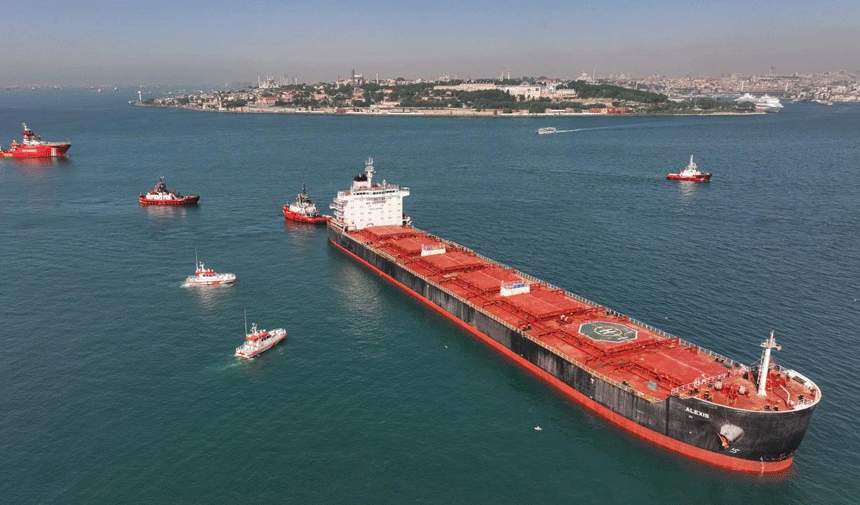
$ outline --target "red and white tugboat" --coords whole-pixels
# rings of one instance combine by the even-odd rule
[[[164,180],[164,176],[160,176],[158,182],[149,192],[140,194],[138,198],[141,204],[146,205],[161,205],[166,206],[189,205],[197,204],[200,197],[197,195],[182,195],[178,190],[168,190]]]
[[[693,155],[691,155],[689,164],[677,173],[671,173],[667,175],[667,179],[676,180],[700,182],[709,182],[712,175],[712,173],[703,172],[699,171],[696,164],[693,160]]]
[[[181,287],[188,287],[212,285],[229,284],[233,283],[237,278],[235,274],[229,273],[218,273],[211,269],[205,268],[204,263],[195,260],[196,268],[195,274],[187,277]]]
[[[306,223],[319,224],[325,223],[332,217],[323,215],[319,212],[316,206],[310,199],[307,193],[306,186],[303,184],[301,193],[297,194],[296,202],[282,207],[285,218],[294,221]]]
[[[258,329],[256,323],[252,323],[251,333],[247,333],[247,322],[246,329],[245,341],[242,346],[236,348],[235,355],[238,357],[251,358],[269,349],[284,339],[287,335],[286,329],[278,328],[271,330]]]
[[[21,144],[15,141],[11,142],[9,150],[5,150],[0,149],[0,156],[4,157],[23,158],[39,158],[64,157],[71,144],[70,142],[52,142],[44,141],[24,124],[22,124],[23,131]]]

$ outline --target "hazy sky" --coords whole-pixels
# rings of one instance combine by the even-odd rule
[[[670,75],[766,74],[773,65],[778,73],[860,69],[860,1],[801,2],[793,0],[728,2],[691,0],[626,2],[611,0],[550,2],[541,0],[457,2],[429,0],[393,0],[386,2],[344,2],[333,0],[309,3],[241,1],[173,2],[143,0],[133,3],[71,1],[12,1],[1,4],[0,85],[221,84],[233,81],[255,81],[258,75],[290,75],[306,82],[329,81],[349,75],[352,69],[369,77],[433,78],[445,74],[461,77],[493,77],[510,70],[512,76],[576,77],[583,72],[603,74]]]

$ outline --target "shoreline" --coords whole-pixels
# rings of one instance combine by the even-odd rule
[[[480,117],[517,117],[521,118],[536,117],[630,117],[653,116],[753,116],[766,115],[766,112],[728,112],[724,111],[688,113],[610,113],[577,112],[528,113],[518,112],[504,113],[498,110],[478,111],[471,109],[453,109],[381,110],[357,110],[353,109],[343,110],[334,109],[304,110],[282,107],[239,107],[228,109],[220,109],[175,105],[165,105],[145,104],[131,100],[130,104],[139,107],[146,107],[188,110],[202,112],[252,114],[326,115],[343,116],[440,117],[461,117],[465,118]]]

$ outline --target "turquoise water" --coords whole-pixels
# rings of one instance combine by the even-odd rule
[[[860,321],[860,174],[860,105],[788,104],[779,114],[753,117],[706,117],[445,119],[216,114],[129,106],[137,92],[0,91],[0,144],[18,137],[22,120],[48,140],[72,140],[69,160],[35,164],[0,159],[0,253],[2,257],[0,360],[0,503],[550,503],[727,503],[854,503],[859,492],[856,386]],[[592,415],[328,245],[324,229],[285,224],[280,209],[305,184],[322,211],[362,168],[365,156],[374,156],[379,178],[412,188],[405,210],[421,228],[748,364],[758,359],[760,343],[772,328],[784,349],[775,358],[819,383],[823,398],[790,472],[778,477],[740,476],[700,466],[633,438]],[[243,310],[262,327],[287,327],[288,340],[256,360],[240,362],[231,355],[243,338]],[[161,175],[182,192],[202,195],[199,207],[179,209],[140,208],[135,198]],[[207,266],[239,276],[232,287],[187,290],[178,286],[193,270],[195,250]],[[714,182],[696,185],[668,182],[663,176],[685,165],[691,153]],[[533,131],[542,125],[579,131],[537,137]]]

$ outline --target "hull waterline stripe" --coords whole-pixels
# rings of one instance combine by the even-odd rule
[[[616,413],[591,399],[496,341],[446,311],[413,291],[406,286],[329,238],[330,243],[379,275],[479,339],[549,384],[566,396],[616,425],[633,434],[669,450],[703,463],[734,471],[750,473],[778,473],[787,470],[793,462],[793,457],[777,462],[765,462],[739,459],[715,453],[689,445],[644,427]]]

